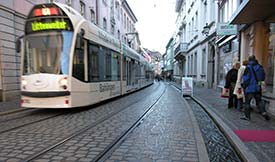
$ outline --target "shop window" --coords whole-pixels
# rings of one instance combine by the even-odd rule
[[[274,76],[275,70],[274,72],[275,60],[274,62],[275,58],[275,25],[273,22],[270,26],[269,48],[268,53],[268,61],[266,69],[266,77],[265,82],[267,86],[267,91],[271,93],[275,93],[273,89],[274,83]]]

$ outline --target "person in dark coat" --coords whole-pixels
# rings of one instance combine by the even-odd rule
[[[254,55],[250,56],[249,57],[249,62],[244,72],[243,79],[242,87],[244,88],[245,98],[245,102],[244,106],[245,110],[244,114],[246,114],[240,119],[246,120],[250,120],[250,103],[253,98],[255,98],[256,102],[257,105],[262,115],[266,120],[270,120],[270,118],[267,114],[265,108],[265,106],[262,100],[262,95],[260,82],[265,80],[265,73],[263,67],[259,64],[258,63]]]
[[[229,90],[228,107],[229,108],[236,108],[237,110],[238,102],[237,95],[233,94],[236,83],[238,74],[238,70],[240,67],[240,62],[236,61],[234,64],[232,69],[230,69],[226,75],[226,80],[224,88],[230,89]]]

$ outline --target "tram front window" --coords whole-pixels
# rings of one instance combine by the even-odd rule
[[[23,74],[27,75],[32,74],[40,73],[59,74],[64,74],[68,75],[69,71],[70,53],[71,46],[73,34],[73,32],[65,31],[60,32],[48,32],[30,35],[26,37],[24,61],[23,70]]]

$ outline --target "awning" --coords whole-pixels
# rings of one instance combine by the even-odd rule
[[[216,41],[216,43],[218,46],[219,47],[223,46],[224,44],[233,39],[237,37],[236,35],[230,35],[232,36],[227,36],[223,37]]]
[[[233,16],[232,15],[231,21],[228,21],[232,24],[251,24],[254,22],[258,21],[267,20],[275,22],[275,0],[244,0],[239,7]]]

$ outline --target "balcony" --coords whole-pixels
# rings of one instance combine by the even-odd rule
[[[186,53],[187,55],[188,45],[187,43],[180,43],[176,48],[174,54],[175,54],[174,57],[176,60],[183,60],[185,56]]]

